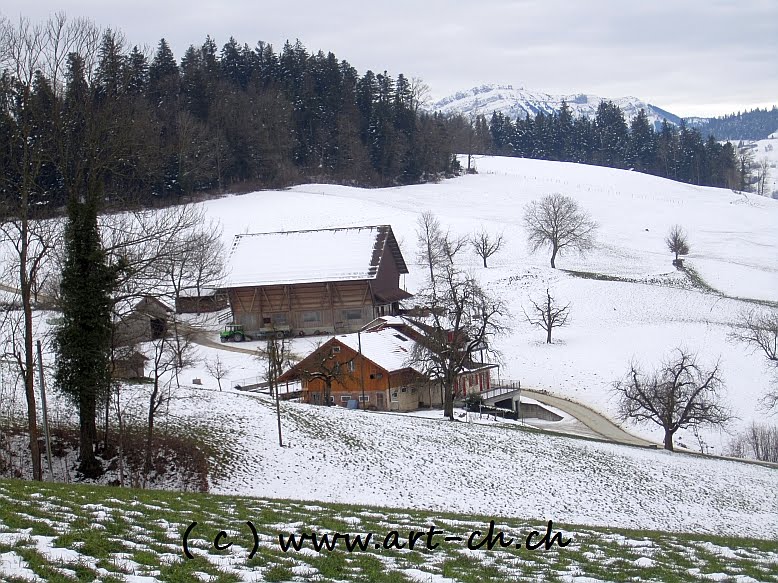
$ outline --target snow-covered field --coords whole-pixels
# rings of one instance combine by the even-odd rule
[[[770,421],[758,402],[770,382],[763,356],[726,340],[728,330],[740,312],[756,305],[736,297],[778,302],[778,201],[716,189],[695,187],[637,173],[589,166],[512,158],[478,158],[478,174],[432,184],[374,190],[328,185],[303,185],[291,189],[225,197],[204,203],[209,215],[222,221],[227,249],[235,234],[391,223],[411,272],[403,282],[411,293],[421,287],[423,272],[415,263],[416,222],[421,212],[430,209],[453,234],[467,235],[481,228],[505,235],[506,244],[485,270],[472,252],[463,252],[462,262],[492,291],[509,304],[511,332],[495,342],[505,358],[499,376],[582,402],[613,418],[617,410],[611,384],[627,371],[631,358],[651,367],[677,345],[695,351],[708,366],[719,360],[726,385],[725,400],[738,417],[727,430],[734,433],[752,421]],[[218,356],[231,367],[225,385],[261,375],[261,365],[250,355],[198,346],[197,365],[180,375],[185,382],[201,379],[200,399],[173,402],[171,415],[227,429],[234,437],[223,446],[237,452],[234,460],[211,485],[214,492],[554,519],[575,523],[776,537],[778,533],[778,471],[754,465],[518,431],[512,428],[461,423],[453,425],[441,420],[284,404],[284,426],[289,447],[277,448],[274,412],[267,397],[219,391],[204,365]],[[574,197],[600,224],[597,248],[587,256],[563,255],[551,270],[548,253],[529,254],[522,222],[524,204],[556,191]],[[559,301],[572,303],[571,325],[556,332],[554,344],[546,346],[543,333],[526,323],[521,309],[548,287]],[[689,234],[691,252],[686,262],[724,296],[696,290],[672,265],[664,240],[670,225],[681,224]],[[711,429],[701,436],[719,454],[730,435]],[[662,435],[659,428],[627,426],[629,430],[659,443]],[[627,281],[577,278],[564,270],[600,273]],[[689,447],[697,444],[693,434],[678,433]],[[310,339],[296,340],[296,349],[303,352]]]
[[[225,475],[211,484],[211,492],[323,501],[533,518],[603,526],[775,537],[778,533],[778,471],[772,468],[677,453],[520,431],[506,426],[445,422],[440,413],[436,419],[283,403],[282,420],[285,448],[278,448],[274,401],[264,395],[198,391],[201,399],[182,401],[172,407],[173,416],[196,416],[201,423],[230,428],[234,441],[226,445],[241,453]]]
[[[702,363],[712,366],[719,358],[727,385],[726,398],[738,418],[728,430],[733,431],[755,420],[769,419],[757,405],[770,380],[761,355],[726,340],[728,329],[742,310],[754,308],[753,304],[695,290],[673,266],[663,240],[671,224],[680,223],[689,234],[691,252],[686,260],[711,286],[730,296],[778,302],[778,201],[719,189],[696,187],[634,172],[574,164],[521,159],[484,157],[476,160],[478,174],[432,184],[374,190],[328,185],[304,185],[283,191],[265,191],[206,202],[208,213],[222,221],[227,244],[238,233],[289,230],[391,223],[411,270],[404,283],[411,293],[420,287],[424,271],[415,264],[416,222],[421,211],[431,210],[453,234],[470,234],[483,226],[491,233],[505,233],[506,245],[484,270],[474,253],[463,254],[462,260],[491,291],[501,295],[511,309],[511,333],[496,341],[505,361],[499,373],[502,378],[521,380],[523,386],[545,390],[583,402],[611,417],[617,412],[611,386],[625,371],[633,358],[650,368],[675,347],[682,346],[698,353]],[[524,204],[556,191],[574,197],[600,224],[598,248],[587,256],[563,255],[551,270],[548,253],[529,254],[522,222]],[[571,325],[556,332],[554,345],[545,345],[542,332],[525,323],[522,310],[548,286],[559,301],[572,303]],[[585,279],[566,274],[563,269],[592,272],[633,280],[629,282]],[[716,430],[702,433],[707,443],[719,452],[729,436]],[[651,427],[638,427],[633,430],[646,437],[661,440],[661,431]],[[686,443],[697,443],[693,435],[680,433]]]

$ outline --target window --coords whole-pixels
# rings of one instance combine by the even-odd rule
[[[284,312],[275,313],[271,314],[271,322],[273,326],[287,325],[288,323],[287,314]]]
[[[393,402],[398,402],[399,399],[397,390],[392,390],[390,394],[390,400]]]
[[[329,400],[330,404],[335,404],[335,397],[331,395],[330,394]]]
[[[302,314],[302,320],[304,325],[317,325],[321,324],[321,311],[303,311]]]
[[[333,345],[335,346],[332,346],[332,351],[330,351],[334,354],[340,353],[341,351],[341,347],[337,345]]]
[[[381,372],[378,372],[370,374],[370,379],[379,379],[383,378],[383,374]]]
[[[344,320],[362,320],[363,316],[362,315],[362,309],[348,309],[346,310],[342,310],[342,316]]]
[[[359,396],[359,401],[362,402],[369,402],[370,400],[370,396],[368,395],[364,396]]]
[[[340,397],[342,402],[347,402],[352,399],[350,395],[344,395]]]
[[[354,373],[356,368],[355,366],[355,362],[352,360],[348,362],[348,371],[353,373],[353,371]]]

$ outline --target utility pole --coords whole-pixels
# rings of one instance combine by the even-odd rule
[[[361,330],[357,330],[358,338],[358,348],[359,358],[360,376],[360,380],[362,400],[362,408],[366,409],[365,393],[364,378],[364,371],[362,354],[361,341]]]
[[[45,386],[43,370],[41,341],[37,339],[37,347],[38,363],[40,384],[41,400],[46,448],[47,462],[51,481],[54,481],[50,440],[49,427],[47,415],[47,405],[45,391]]]

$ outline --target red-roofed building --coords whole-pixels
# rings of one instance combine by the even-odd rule
[[[335,336],[318,348],[280,377],[279,382],[300,380],[302,384],[303,400],[311,404],[327,404],[356,407],[375,410],[410,411],[423,407],[442,406],[442,388],[440,383],[429,379],[412,360],[411,356],[417,344],[412,331],[389,326],[376,326],[365,332]],[[462,372],[456,381],[461,389],[459,397],[464,397],[468,392],[489,390],[490,382],[490,371],[495,366],[487,364],[474,364],[472,368]]]

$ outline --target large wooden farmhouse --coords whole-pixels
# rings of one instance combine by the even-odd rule
[[[399,286],[400,275],[409,273],[390,225],[348,228],[248,234],[236,235],[229,261],[230,271],[225,285],[234,322],[241,325],[249,335],[261,335],[273,331],[281,331],[297,335],[352,332],[378,316],[398,313],[399,301],[411,296]]]
[[[420,408],[440,406],[443,402],[443,389],[440,383],[429,379],[411,357],[419,337],[411,325],[399,318],[382,318],[375,321],[363,332],[334,336],[280,377],[279,382],[301,381],[304,402],[312,404],[347,406],[386,411],[411,411]],[[463,371],[456,380],[457,398],[463,398],[467,393],[486,391],[490,386],[490,373],[494,365],[474,363],[473,367]]]

